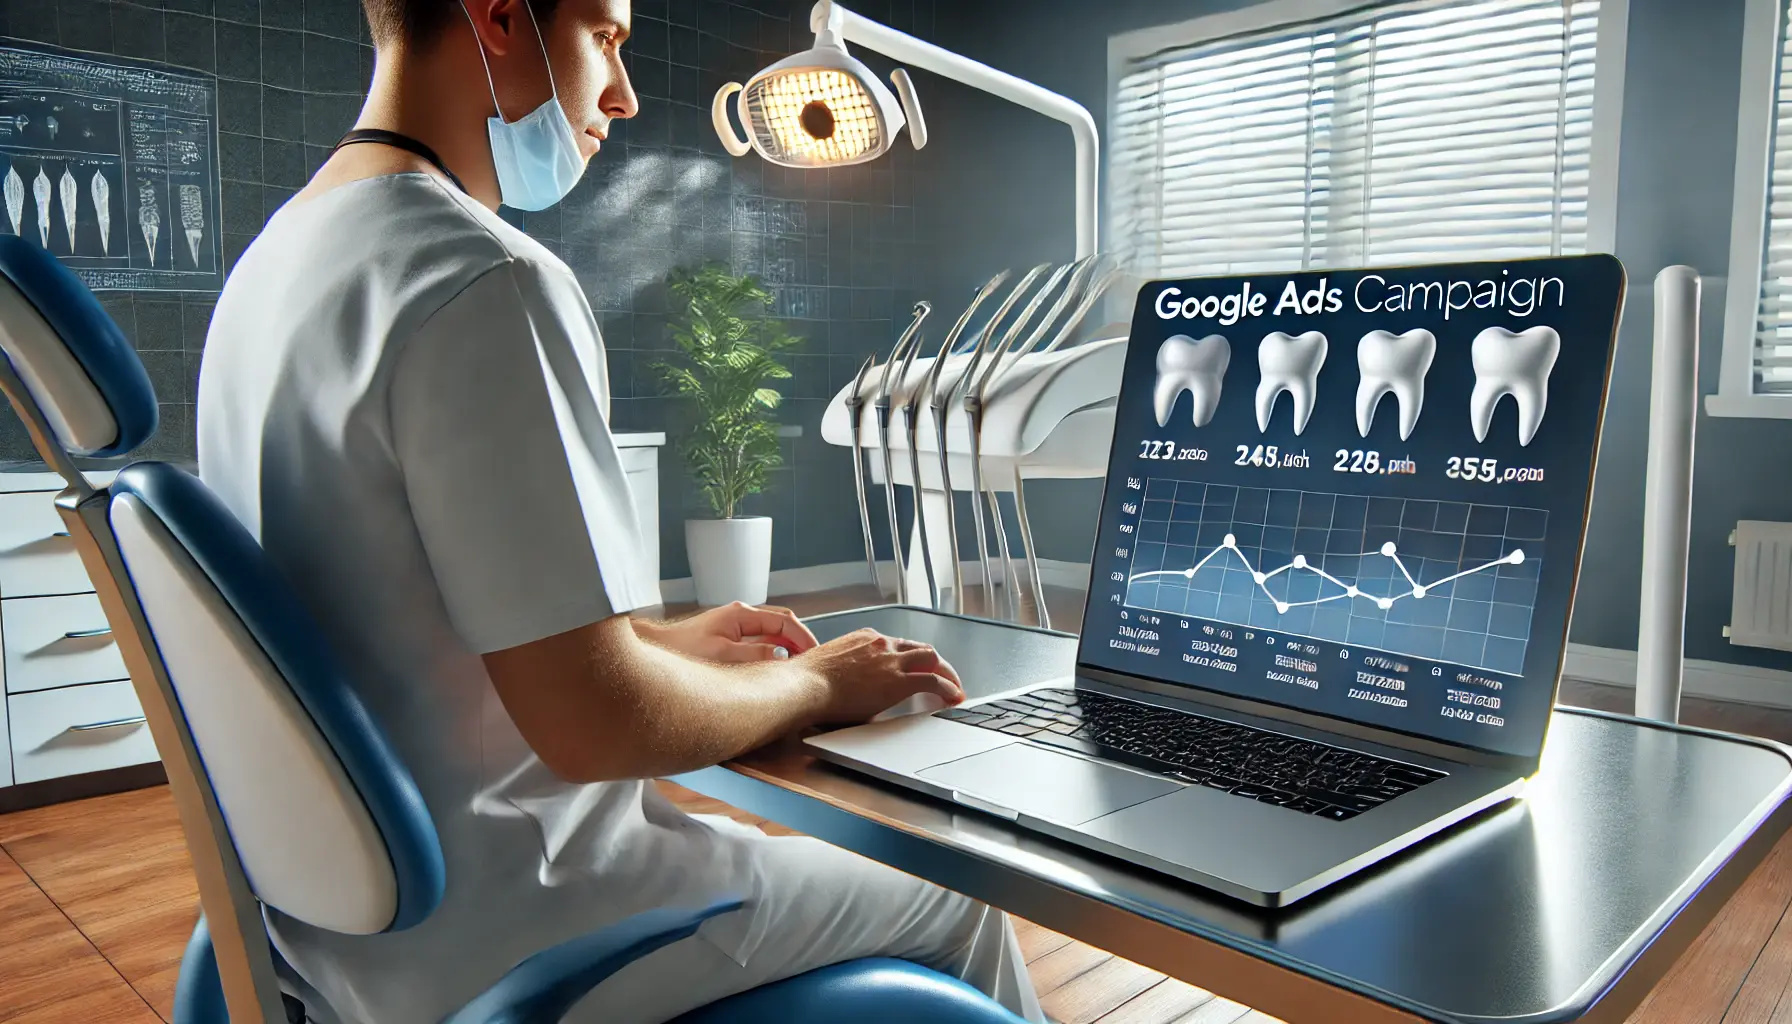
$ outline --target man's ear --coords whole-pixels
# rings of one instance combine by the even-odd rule
[[[522,7],[527,0],[456,0],[462,4],[466,17],[487,53],[495,57],[506,57],[520,40],[533,31],[529,25],[530,13]]]

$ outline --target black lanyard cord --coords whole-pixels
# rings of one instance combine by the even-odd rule
[[[467,191],[460,179],[445,164],[432,148],[412,137],[385,129],[354,129],[345,134],[333,148],[332,153],[345,146],[362,143],[370,143],[390,146],[407,151],[425,160],[439,170],[463,193]]]

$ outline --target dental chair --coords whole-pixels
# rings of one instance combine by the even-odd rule
[[[449,884],[435,827],[412,777],[368,712],[317,628],[253,537],[195,476],[163,462],[137,462],[102,489],[91,486],[74,459],[120,457],[145,443],[157,428],[157,400],[140,360],[90,292],[45,250],[17,236],[0,238],[0,385],[45,461],[69,483],[55,502],[100,597],[167,772],[196,872],[203,912],[185,953],[176,993],[175,1024],[300,1022],[328,1012],[272,949],[263,922],[264,907],[342,934],[369,934],[411,928],[429,917]],[[905,961],[878,958],[837,963],[703,1007],[680,1018],[682,1023],[855,1021],[870,1024],[1017,1024],[1018,1018],[958,980]],[[447,1019],[446,1024],[532,1024],[556,1021],[590,992],[601,1008],[603,979],[640,957],[693,934],[705,919],[739,910],[742,901],[727,898],[703,907],[653,910],[530,955]]]

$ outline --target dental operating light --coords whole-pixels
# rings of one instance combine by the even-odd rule
[[[719,90],[712,106],[712,118],[725,149],[738,158],[753,149],[770,162],[789,167],[845,166],[870,161],[886,153],[905,125],[916,150],[926,145],[926,129],[911,82],[905,70],[898,68],[892,74],[900,100],[860,61],[850,55],[829,20],[823,16],[817,21],[815,46],[777,62],[753,76],[744,86],[730,82]],[[728,101],[736,95],[739,120],[747,129],[747,138],[736,136],[728,119]]]
[[[1058,93],[869,19],[829,0],[818,0],[810,14],[815,46],[765,68],[742,85],[730,82],[718,91],[711,106],[713,123],[725,149],[737,158],[755,150],[771,163],[793,167],[843,166],[871,161],[888,151],[905,125],[916,150],[927,144],[927,129],[907,71],[899,68],[891,74],[895,94],[845,48],[846,41],[986,92],[1062,122],[1071,128],[1075,148],[1076,256],[1079,260],[1096,252],[1099,161],[1099,137],[1093,117],[1085,107]],[[731,99],[747,135],[739,136],[728,118]]]

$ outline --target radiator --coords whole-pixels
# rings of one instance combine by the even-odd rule
[[[1792,651],[1792,523],[1739,521],[1732,537],[1736,549],[1731,624],[1726,632],[1732,644]]]

